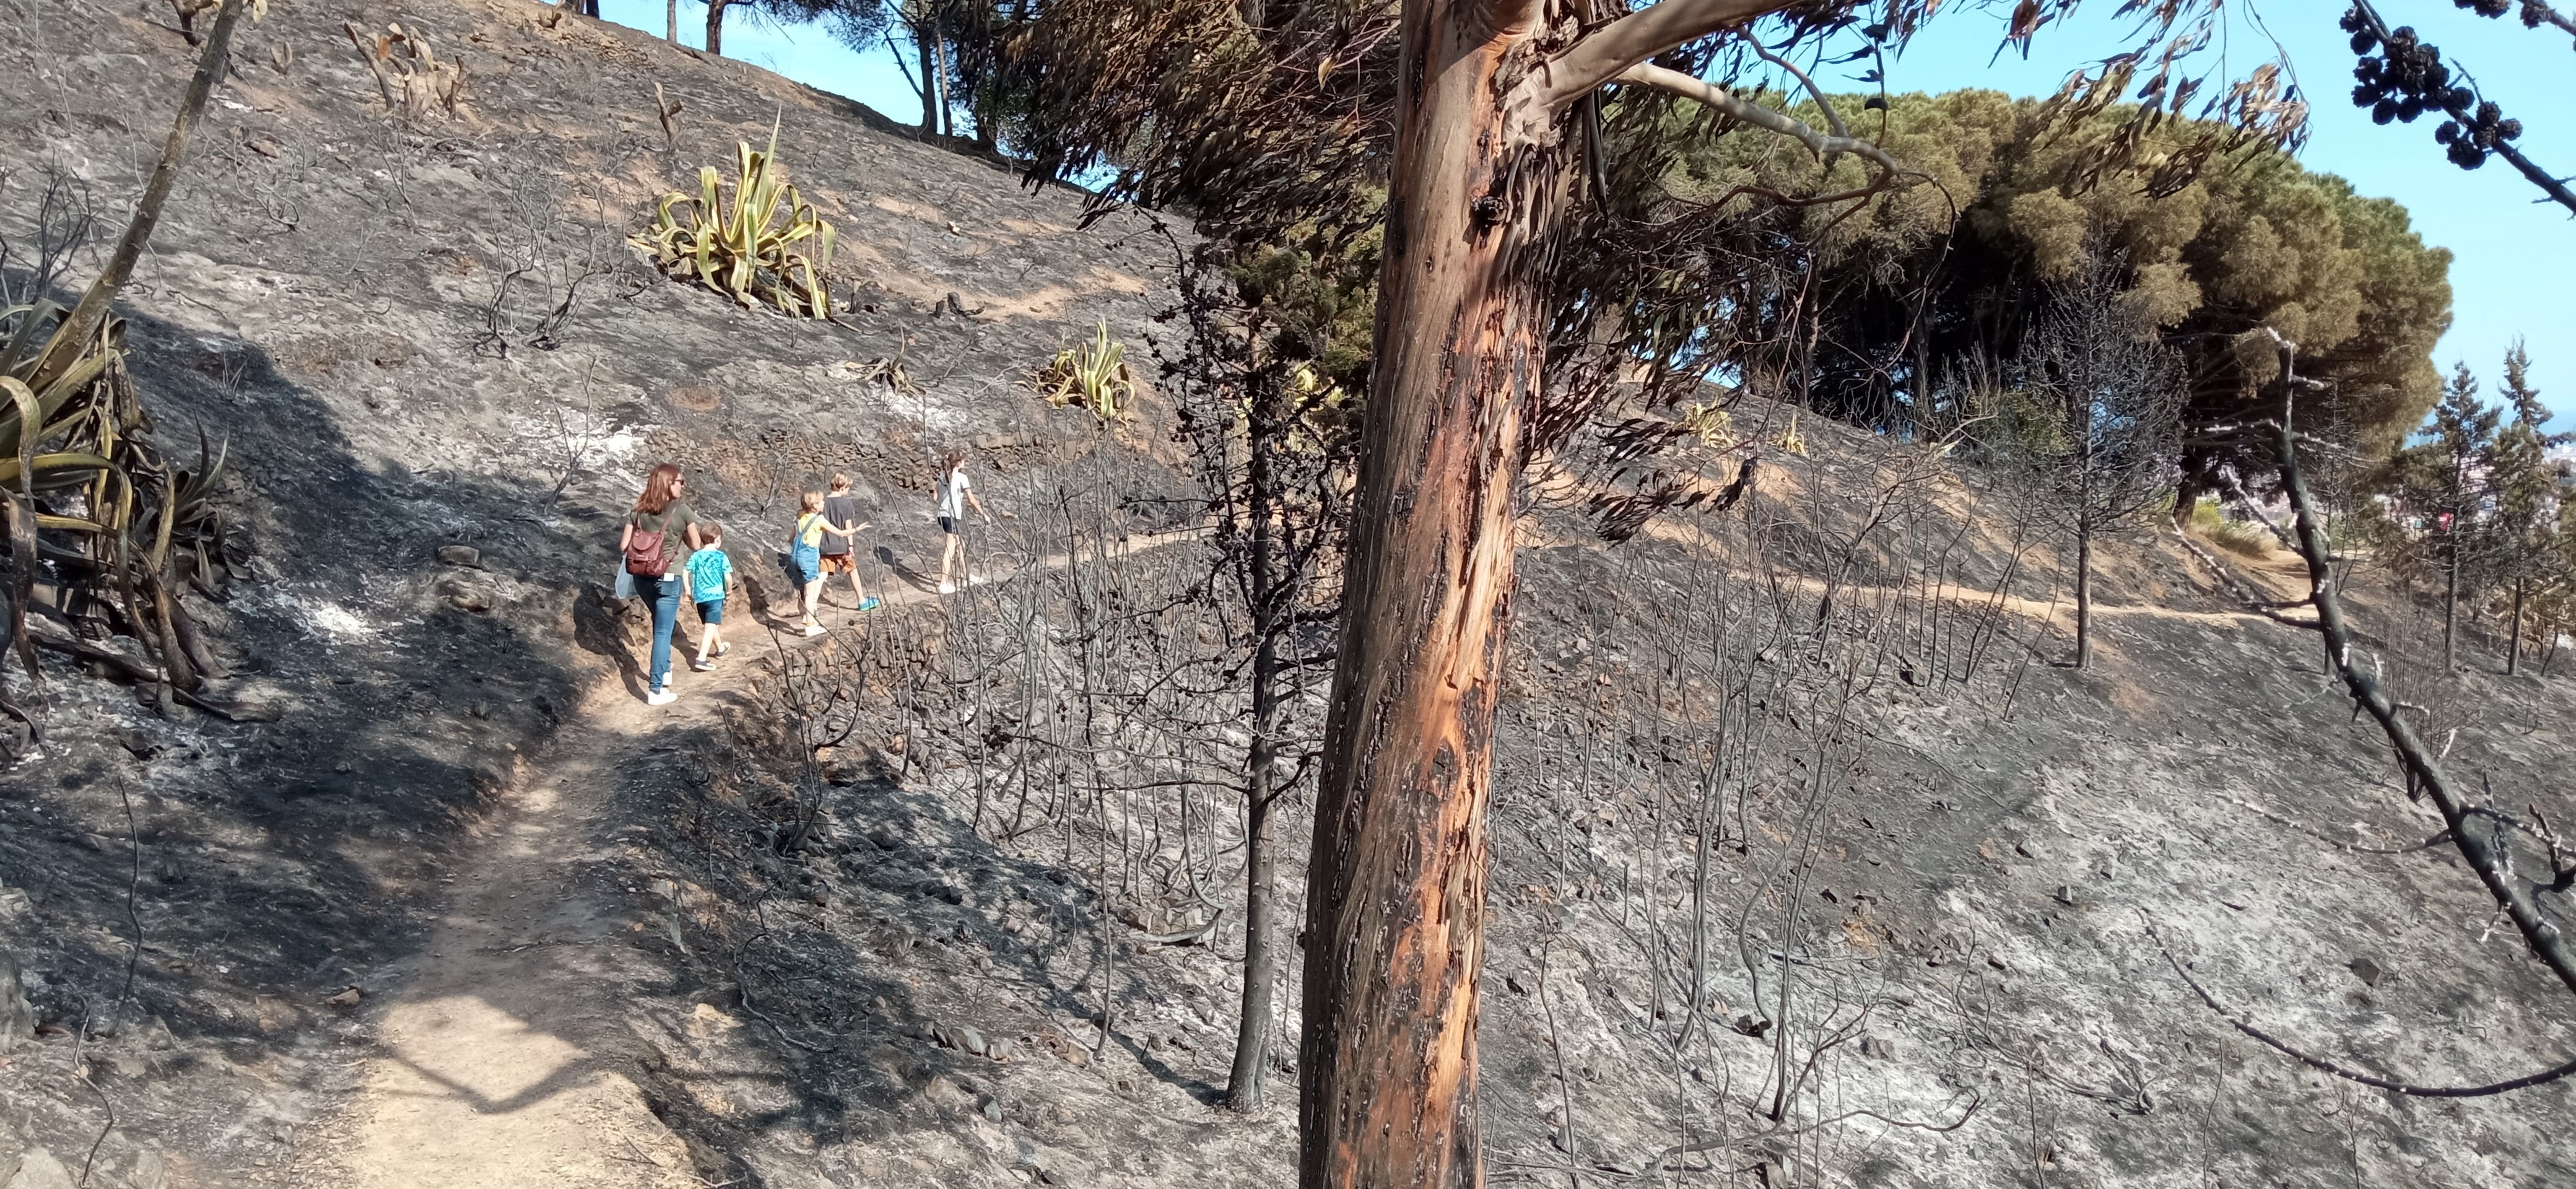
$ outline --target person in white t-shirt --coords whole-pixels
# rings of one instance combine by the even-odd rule
[[[952,447],[946,454],[938,487],[938,522],[945,536],[938,587],[941,593],[952,593],[958,588],[951,578],[952,566],[962,571],[962,549],[958,530],[969,506],[990,526],[994,519],[981,503],[962,468],[967,452],[963,447]]]

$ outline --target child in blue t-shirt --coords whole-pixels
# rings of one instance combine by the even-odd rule
[[[702,546],[688,556],[681,573],[686,597],[695,603],[702,624],[696,656],[692,662],[692,671],[707,671],[713,667],[712,658],[723,656],[730,648],[720,639],[723,610],[732,571],[729,558],[722,548],[722,529],[717,525],[701,521],[698,527]]]

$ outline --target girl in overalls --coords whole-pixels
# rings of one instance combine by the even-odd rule
[[[824,515],[825,492],[808,490],[802,496],[800,514],[796,522],[790,546],[790,568],[802,589],[803,617],[799,630],[807,637],[823,635],[826,630],[815,617],[823,581],[820,571],[820,546],[826,534],[848,537],[855,535],[855,530],[836,530]]]

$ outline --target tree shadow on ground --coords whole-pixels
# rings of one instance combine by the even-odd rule
[[[135,692],[47,654],[50,683],[34,709],[47,734],[44,757],[0,779],[0,884],[26,889],[30,912],[0,920],[0,946],[37,974],[39,1015],[60,1023],[165,1020],[175,1040],[273,1043],[331,1015],[323,1000],[416,948],[440,895],[433,874],[512,776],[520,756],[568,715],[582,675],[556,627],[570,602],[578,638],[598,635],[567,582],[580,540],[537,516],[545,490],[455,474],[419,475],[342,435],[340,412],[282,376],[266,353],[249,343],[127,312],[128,364],[164,444],[216,425],[232,460],[226,510],[253,546],[258,581],[235,585],[221,604],[189,596],[230,674],[263,687],[285,707],[281,722],[261,724],[183,712],[165,719],[138,703]],[[173,1072],[117,1088],[130,1127],[222,1114],[245,1083],[177,1060]],[[477,545],[482,567],[441,565],[435,550],[452,541]]]

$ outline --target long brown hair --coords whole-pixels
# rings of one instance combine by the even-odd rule
[[[951,447],[945,452],[942,470],[942,480],[944,481],[947,475],[957,470],[967,456],[967,451],[962,447]]]
[[[675,489],[681,478],[681,468],[668,462],[657,465],[650,473],[644,489],[634,505],[634,510],[653,515],[662,515],[677,497]]]

